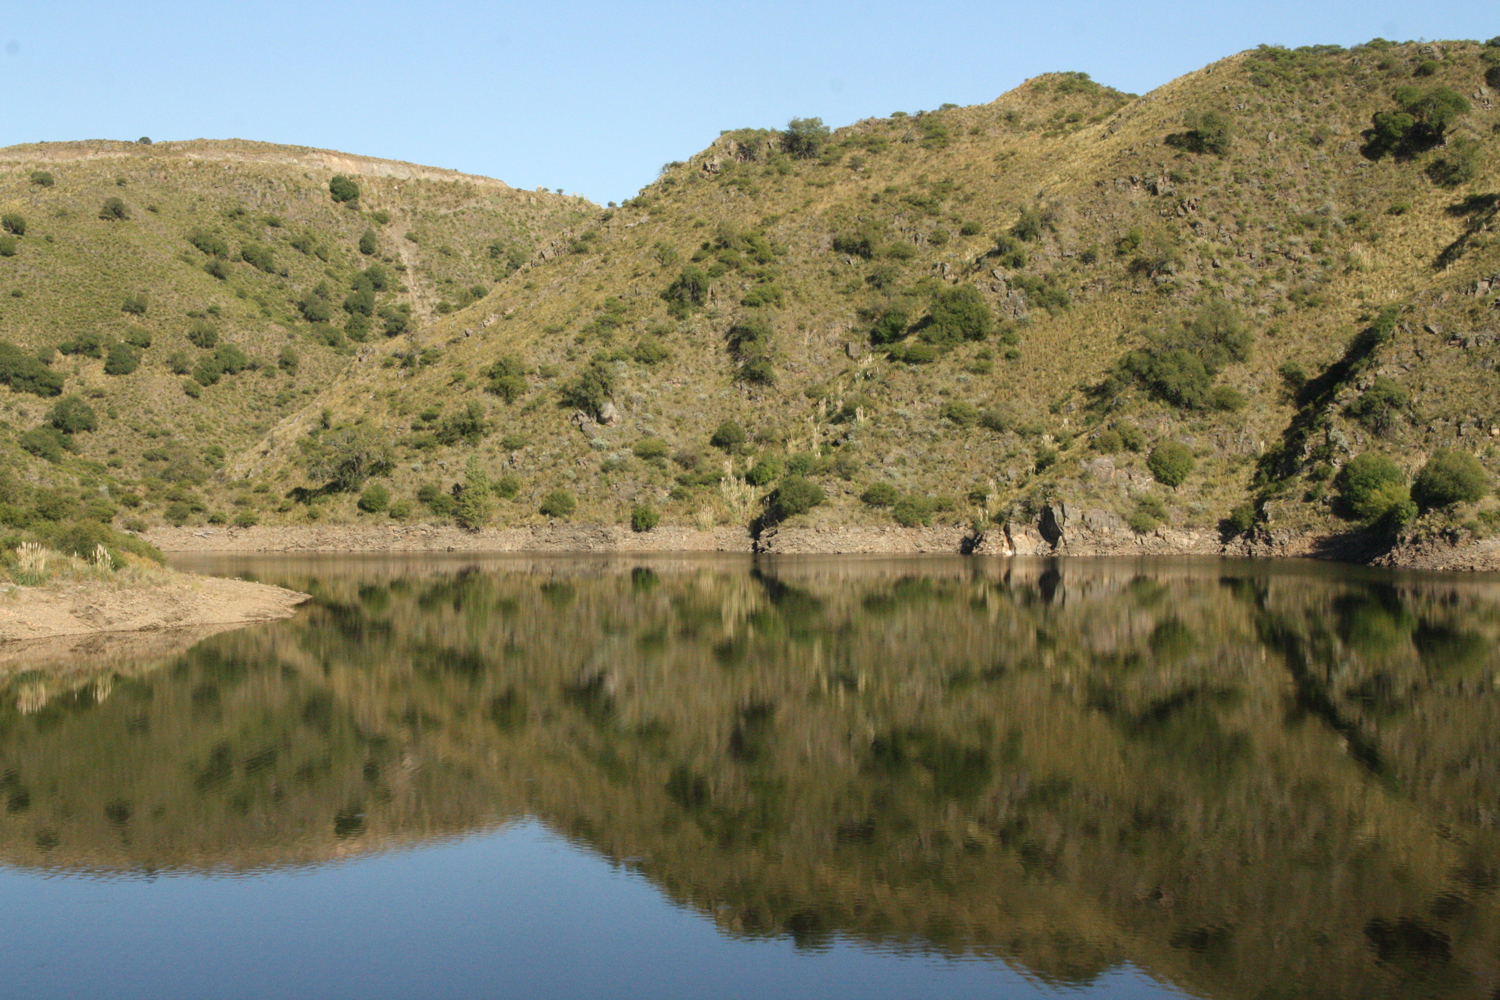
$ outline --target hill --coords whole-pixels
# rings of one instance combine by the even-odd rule
[[[350,364],[362,343],[419,326],[474,299],[529,257],[533,247],[596,209],[582,199],[513,190],[499,181],[397,162],[263,143],[200,141],[164,143],[49,143],[0,149],[0,380],[10,383],[0,435],[0,467],[21,473],[0,483],[0,502],[25,501],[20,483],[110,496],[117,515],[131,504],[200,506],[187,495],[209,479],[225,457],[246,449],[283,415],[301,406]],[[80,402],[69,421],[47,420],[60,395]]]
[[[830,133],[815,119],[795,120],[784,130],[733,129],[622,205],[541,244],[536,255],[479,299],[392,339],[378,339],[310,397],[290,402],[255,446],[226,450],[221,469],[175,508],[153,484],[154,465],[121,468],[121,487],[140,496],[139,522],[349,523],[398,519],[523,526],[556,522],[746,526],[769,548],[794,544],[795,529],[945,522],[964,526],[987,547],[1107,551],[1179,544],[1367,558],[1485,540],[1500,520],[1492,493],[1498,266],[1493,252],[1500,45],[1460,42],[1394,44],[1380,40],[1354,48],[1252,49],[1135,98],[1071,72],[1038,77],[989,104],[870,119]]]

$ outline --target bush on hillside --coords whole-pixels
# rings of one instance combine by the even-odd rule
[[[47,413],[47,420],[49,424],[65,434],[72,434],[96,430],[98,425],[97,416],[91,407],[78,395],[70,394],[60,399]]]
[[[970,283],[938,291],[933,303],[929,320],[922,332],[922,340],[941,346],[952,346],[964,340],[979,341],[988,338],[994,329],[993,314],[977,287]]]
[[[527,390],[527,382],[525,376],[525,365],[517,355],[507,354],[497,359],[485,372],[488,379],[487,391],[498,396],[508,404],[523,396]]]
[[[898,492],[892,484],[885,482],[877,482],[868,487],[860,496],[861,501],[870,506],[879,508],[892,506],[898,500]]]
[[[17,213],[6,213],[0,216],[0,227],[9,233],[19,236],[24,236],[27,228],[25,218]]]
[[[120,198],[114,196],[104,199],[98,218],[108,221],[123,221],[130,219],[130,213],[128,208]]]
[[[20,248],[17,240],[14,236],[8,235],[0,235],[0,257],[14,257]]]
[[[14,392],[25,392],[44,397],[60,395],[65,379],[62,374],[54,371],[41,359],[7,342],[0,341],[0,384],[8,385]]]
[[[1491,479],[1489,474],[1474,455],[1461,451],[1444,449],[1435,452],[1414,477],[1411,491],[1412,497],[1424,510],[1480,500],[1489,491]]]
[[[53,186],[55,182],[53,175],[49,172],[44,170],[35,170],[30,175],[30,181],[35,185],[46,188]]]
[[[115,376],[131,374],[139,368],[142,354],[141,349],[130,344],[117,342],[109,346],[104,366],[105,374]]]
[[[377,235],[373,229],[367,229],[361,236],[358,242],[358,249],[361,254],[366,256],[373,255],[378,248],[378,239]]]
[[[366,487],[356,503],[359,509],[368,513],[379,513],[385,511],[388,507],[390,499],[389,492],[386,487],[378,483],[373,483]]]
[[[1449,188],[1459,187],[1472,181],[1478,176],[1484,162],[1483,151],[1479,143],[1469,137],[1459,137],[1450,141],[1443,150],[1443,155],[1427,167],[1425,172],[1432,181],[1442,187]]]
[[[1340,471],[1335,482],[1343,502],[1353,516],[1371,525],[1384,522],[1395,528],[1416,514],[1406,482],[1406,475],[1389,457],[1372,452],[1366,452],[1350,460]]]
[[[633,531],[639,533],[649,532],[657,526],[660,520],[660,513],[651,505],[647,503],[634,506],[631,513],[631,526]]]
[[[73,448],[72,441],[54,427],[44,425],[29,430],[20,435],[17,442],[22,449],[44,460],[55,464],[61,462],[64,452]]]
[[[1438,145],[1447,131],[1461,116],[1470,112],[1471,106],[1465,97],[1448,87],[1441,86],[1423,90],[1413,85],[1397,89],[1394,95],[1397,109],[1378,112],[1372,116],[1372,128],[1365,133],[1367,141],[1364,151],[1366,156],[1377,159],[1389,153],[1401,156],[1408,156]]]
[[[226,242],[218,236],[204,230],[198,229],[189,234],[188,241],[201,252],[213,258],[227,259],[229,255],[229,248]]]
[[[709,277],[701,268],[690,264],[682,270],[678,277],[662,294],[662,298],[669,303],[669,311],[678,316],[702,307],[706,303],[710,281]]]
[[[344,175],[336,175],[329,181],[329,188],[332,199],[337,203],[348,203],[357,202],[360,196],[359,185]]]
[[[1174,488],[1183,484],[1194,469],[1196,462],[1191,450],[1184,443],[1172,441],[1159,444],[1148,454],[1147,465],[1156,481]]]
[[[190,343],[199,348],[208,349],[214,347],[218,341],[218,332],[215,326],[206,319],[196,318],[189,325],[186,336]]]
[[[1228,116],[1216,111],[1203,112],[1189,111],[1183,118],[1186,131],[1168,136],[1167,143],[1195,153],[1225,156],[1230,150],[1233,140],[1233,122]]]
[[[560,393],[560,401],[565,406],[581,410],[595,418],[599,416],[604,405],[614,393],[615,384],[612,370],[607,362],[595,358],[573,379],[562,386]]]
[[[787,476],[768,499],[768,517],[775,523],[807,512],[823,503],[826,498],[823,488],[803,476]]]
[[[1363,393],[1347,406],[1346,413],[1377,435],[1385,435],[1393,428],[1401,410],[1409,403],[1409,393],[1397,383],[1381,375]]]
[[[711,446],[729,453],[736,453],[743,447],[747,439],[746,431],[734,420],[724,420],[716,429],[712,435],[709,442]]]
[[[545,495],[539,507],[540,513],[550,518],[565,518],[573,514],[576,509],[576,500],[572,493],[564,489],[559,488],[551,491]]]

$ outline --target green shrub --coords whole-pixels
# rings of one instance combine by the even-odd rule
[[[13,392],[25,392],[44,397],[60,395],[66,377],[54,371],[44,362],[37,357],[7,342],[0,341],[0,384],[8,385]]]
[[[1404,473],[1386,456],[1371,452],[1366,452],[1350,460],[1340,471],[1336,479],[1336,486],[1345,505],[1354,516],[1370,524],[1390,519],[1398,525],[1409,519],[1414,512]]]
[[[1409,155],[1439,144],[1445,132],[1462,116],[1472,110],[1469,102],[1460,94],[1444,85],[1425,90],[1412,86],[1397,89],[1394,96],[1398,109],[1378,112],[1372,116],[1372,127],[1367,134],[1368,142],[1364,149],[1366,155],[1377,159],[1386,154]]]
[[[140,327],[131,327],[125,333],[123,339],[125,343],[133,347],[143,350],[152,347],[152,336],[150,332]]]
[[[358,249],[361,254],[367,256],[372,255],[378,250],[378,239],[377,235],[373,229],[367,229],[361,236],[358,243]]]
[[[492,481],[491,488],[497,497],[505,499],[514,499],[519,492],[521,485],[519,478],[515,474],[507,473]]]
[[[1240,534],[1246,534],[1254,527],[1256,519],[1256,513],[1254,505],[1249,503],[1242,503],[1235,506],[1226,519],[1227,524],[1236,532]]]
[[[927,526],[931,524],[934,512],[934,502],[926,497],[909,494],[898,498],[892,506],[892,518],[903,527]]]
[[[22,449],[51,463],[57,463],[61,461],[65,450],[70,450],[71,443],[62,432],[51,426],[43,425],[29,430],[21,434],[17,441]]]
[[[240,259],[266,274],[277,274],[277,268],[273,251],[265,245],[253,242],[246,242],[241,245],[240,252]]]
[[[50,172],[43,170],[35,170],[30,175],[30,182],[40,187],[49,188],[54,185],[55,181],[53,176]]]
[[[597,358],[590,361],[578,375],[561,388],[560,401],[565,406],[581,410],[593,416],[598,416],[602,408],[614,393],[614,376],[608,363]]]
[[[508,405],[526,393],[525,364],[517,355],[507,354],[497,359],[485,372],[488,379],[487,391],[502,398]]]
[[[189,234],[188,241],[196,248],[212,258],[227,259],[229,255],[229,248],[223,239],[212,233],[199,229]]]
[[[104,200],[98,218],[108,221],[124,221],[130,218],[129,209],[119,197],[109,197]]]
[[[659,438],[646,438],[639,441],[634,445],[632,450],[636,457],[646,461],[662,462],[670,452],[670,448],[666,441]]]
[[[885,482],[877,482],[868,487],[860,496],[861,501],[870,506],[879,508],[893,506],[898,501],[898,492],[892,484]]]
[[[755,486],[766,486],[775,480],[781,473],[783,469],[783,462],[777,456],[767,456],[759,459],[745,475],[746,481]]]
[[[360,510],[370,513],[377,513],[387,510],[390,500],[389,492],[383,484],[373,483],[365,487],[356,504]]]
[[[133,315],[144,315],[148,309],[148,298],[145,292],[140,292],[124,297],[121,308],[123,312]]]
[[[940,416],[961,428],[966,428],[972,426],[979,420],[980,412],[974,405],[962,400],[951,400],[940,409]]]
[[[1427,167],[1425,172],[1432,181],[1442,187],[1453,188],[1469,183],[1478,177],[1484,163],[1483,149],[1479,143],[1469,137],[1459,137],[1450,141],[1444,148],[1442,156]]]
[[[903,308],[893,306],[884,309],[875,320],[870,333],[871,342],[876,345],[884,345],[896,343],[906,336],[910,325],[909,313]]]
[[[337,203],[348,203],[357,202],[360,196],[359,185],[344,175],[336,175],[329,181],[329,188],[332,199]]]
[[[25,218],[17,213],[4,213],[0,218],[0,227],[7,232],[17,236],[24,236],[27,228]]]
[[[940,291],[934,300],[928,325],[922,332],[923,339],[938,345],[952,345],[964,340],[977,341],[986,339],[993,331],[994,324],[993,315],[978,288],[971,284],[964,284]]]
[[[1193,152],[1225,156],[1230,150],[1233,140],[1233,123],[1229,117],[1219,112],[1201,112],[1193,111],[1184,115],[1184,122],[1188,131],[1167,137],[1168,143]]]
[[[746,432],[739,424],[731,420],[725,420],[716,429],[710,439],[710,445],[725,452],[736,453],[743,447],[747,439]]]
[[[19,246],[18,242],[14,236],[6,235],[0,236],[0,257],[14,257],[18,252]]]
[[[823,503],[826,498],[823,488],[807,478],[799,476],[787,476],[768,499],[768,516],[772,522],[779,522],[807,512]]]
[[[576,511],[576,500],[572,493],[564,489],[559,488],[551,491],[545,495],[539,507],[540,513],[551,518],[567,518]]]
[[[662,293],[662,297],[669,305],[669,310],[675,315],[683,315],[693,310],[700,308],[706,303],[710,282],[708,275],[700,268],[690,264],[682,270],[677,279]]]
[[[109,346],[104,366],[105,374],[114,376],[131,374],[138,369],[141,361],[142,353],[140,349],[132,345],[125,343],[116,342]]]
[[[104,357],[104,338],[95,331],[83,331],[58,344],[57,350],[62,354],[97,358]]]
[[[253,527],[259,522],[256,514],[249,510],[242,510],[235,515],[232,521],[234,527],[243,529]]]
[[[185,394],[191,398],[196,399],[200,398],[202,394],[202,386],[196,381],[190,379],[185,380],[182,387]]]
[[[1190,449],[1184,444],[1175,441],[1162,443],[1153,448],[1148,456],[1147,465],[1156,481],[1174,488],[1185,482],[1195,466],[1196,462]]]
[[[1380,376],[1358,397],[1346,407],[1346,413],[1368,429],[1380,435],[1385,435],[1392,429],[1400,412],[1409,402],[1409,392],[1388,377]]]
[[[1123,438],[1117,430],[1111,428],[1098,433],[1091,443],[1091,447],[1102,454],[1116,454],[1124,448]]]
[[[1212,388],[1209,392],[1207,399],[1208,408],[1219,412],[1238,412],[1244,409],[1248,404],[1248,400],[1244,393],[1232,387],[1220,385]]]
[[[1492,478],[1473,454],[1455,450],[1443,449],[1435,452],[1413,478],[1411,496],[1424,510],[1479,500],[1488,492]]]
[[[660,520],[660,513],[648,503],[634,506],[631,513],[631,524],[632,530],[638,533],[649,532],[657,526]]]
[[[78,395],[71,394],[61,398],[48,412],[46,418],[49,424],[65,434],[72,434],[96,430],[98,425],[97,416],[91,407]]]

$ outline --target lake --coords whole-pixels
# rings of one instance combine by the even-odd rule
[[[1499,997],[1500,977],[1500,581],[1311,565],[1199,560],[1004,560],[952,558],[454,557],[237,557],[180,559],[182,567],[279,583],[314,595],[295,618],[156,649],[103,642],[64,663],[0,661],[0,973],[13,997],[1041,997]]]

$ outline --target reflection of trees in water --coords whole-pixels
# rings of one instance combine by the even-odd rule
[[[529,810],[601,853],[630,862],[733,933],[789,935],[802,948],[824,947],[837,932],[896,945],[1003,956],[1054,982],[1085,982],[1128,956],[1183,985],[1246,996],[1279,981],[1304,994],[1371,996],[1493,990],[1499,930],[1495,897],[1496,716],[1493,649],[1500,618],[1483,588],[1141,564],[933,562],[891,565],[791,560],[744,568],[542,564],[525,573],[365,571],[278,579],[315,595],[297,621],[214,637],[149,676],[120,679],[101,701],[88,685],[27,715],[14,695],[0,700],[1,839],[9,856],[29,864],[196,865],[324,859],[384,842],[442,835]]]

